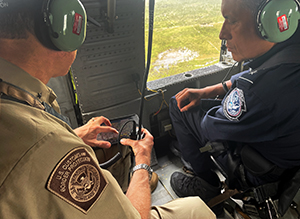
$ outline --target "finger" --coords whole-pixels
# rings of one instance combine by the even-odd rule
[[[154,142],[153,141],[154,139],[150,132],[146,129],[142,129],[142,134],[143,138],[140,140],[138,141],[143,142],[144,142],[148,145],[152,145],[152,147]]]
[[[111,126],[111,124],[109,120],[110,119],[105,118],[107,117],[101,116],[99,117],[94,117],[89,121],[91,121],[96,124],[99,125],[103,124],[103,123],[108,126]]]
[[[151,133],[145,128],[142,128],[141,132],[143,133],[145,137],[152,137]]]
[[[179,92],[175,95],[175,97],[178,96],[178,97],[185,93],[185,92],[189,90],[189,88],[185,88]]]
[[[176,99],[180,97],[182,93],[183,92],[184,92],[184,90],[179,92],[175,95],[175,97]]]
[[[107,141],[97,141],[93,142],[94,147],[104,148],[107,149],[111,147],[111,143]]]
[[[147,129],[143,128],[142,129],[141,131],[144,136],[144,138],[140,140],[134,140],[126,138],[121,139],[120,142],[122,145],[133,146],[139,141],[144,141],[149,140],[147,139],[153,140],[153,136],[151,134]]]
[[[186,105],[179,110],[182,112],[190,110],[189,109],[194,107],[195,105],[195,103],[194,102],[190,102],[190,103]]]
[[[178,98],[177,105],[178,107],[181,111],[181,109],[191,103],[190,102],[190,101],[187,95],[183,95],[185,96],[181,96],[179,100]]]
[[[184,96],[187,91],[187,89],[185,89],[175,95],[176,100],[178,101],[178,99],[179,99],[183,96]]]
[[[136,142],[136,140],[134,140],[126,138],[122,138],[120,141],[121,144],[127,146],[134,146]]]
[[[109,133],[109,132],[117,134],[119,133],[118,130],[117,130],[114,128],[110,126],[99,126],[94,130],[98,133],[103,133],[101,132]]]
[[[110,120],[105,117],[102,116],[102,120],[101,124],[103,124],[103,123],[107,126],[112,126],[111,122],[110,121]]]

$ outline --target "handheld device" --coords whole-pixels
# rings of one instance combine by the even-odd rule
[[[116,128],[119,132],[119,134],[113,133],[99,133],[97,137],[97,140],[101,140],[108,141],[113,145],[118,145],[118,152],[109,160],[103,163],[99,164],[101,168],[107,168],[119,160],[122,156],[121,144],[119,143],[120,139],[125,138],[137,139],[138,132],[137,127],[138,122],[139,124],[139,117],[135,114],[131,115],[117,118],[111,120],[112,126],[112,127]],[[100,148],[92,148],[96,150]]]
[[[137,128],[136,125],[139,121],[139,117],[135,114],[131,115],[130,115],[113,119],[111,121],[113,129],[114,128],[118,130],[119,134],[108,132],[110,133],[99,133],[97,137],[97,140],[109,141],[112,145],[118,144],[120,139],[125,138],[129,138],[136,139]]]

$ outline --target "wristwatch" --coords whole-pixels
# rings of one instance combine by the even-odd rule
[[[151,167],[146,164],[142,163],[144,164],[139,164],[135,166],[134,166],[132,171],[133,173],[138,170],[141,169],[146,169],[148,171],[149,175],[149,182],[151,179],[153,171]]]

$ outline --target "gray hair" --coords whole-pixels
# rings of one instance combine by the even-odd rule
[[[268,1],[266,0],[240,0],[247,9],[250,10],[254,17],[256,17],[257,11],[258,13],[259,8],[262,3]]]

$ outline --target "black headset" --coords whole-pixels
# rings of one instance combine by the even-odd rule
[[[87,15],[84,7],[79,0],[44,0],[42,3],[42,8],[36,13],[35,22],[35,32],[38,38],[43,45],[49,48],[60,51],[73,51],[77,49],[84,42],[86,34]]]
[[[300,18],[300,13],[299,9],[300,5],[298,0],[264,0],[259,7],[257,15],[257,27],[258,31],[262,38],[268,41],[278,43],[282,42],[288,39],[296,32]]]

